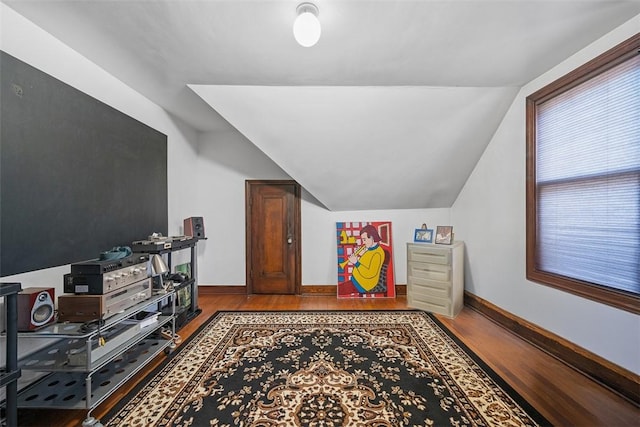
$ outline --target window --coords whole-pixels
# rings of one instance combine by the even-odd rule
[[[554,287],[635,313],[640,313],[640,33],[630,39],[528,97],[526,106],[527,158],[527,279]]]

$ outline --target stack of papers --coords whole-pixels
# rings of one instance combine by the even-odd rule
[[[141,311],[126,321],[128,323],[133,324],[137,324],[140,329],[144,328],[157,323],[160,312],[155,311],[153,312],[145,311]]]

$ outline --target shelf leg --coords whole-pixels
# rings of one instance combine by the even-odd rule
[[[85,380],[86,396],[86,407],[88,411],[87,414],[87,419],[91,418],[93,417],[88,417],[91,411],[92,405],[91,399],[92,401],[92,380],[91,373],[89,373],[86,378]]]
[[[82,423],[82,427],[103,427],[103,424],[97,419],[91,416],[88,416]]]
[[[6,297],[5,301],[6,307],[7,321],[6,328],[7,334],[6,347],[6,368],[7,372],[12,372],[17,371],[18,366],[17,359],[17,324],[18,320],[17,301],[17,293]],[[6,417],[7,427],[17,427],[17,381],[13,381],[6,385]]]
[[[198,289],[197,254],[197,245],[191,246],[191,261],[192,277],[194,281],[191,292],[192,296],[191,297],[191,312],[192,314],[199,311],[198,300]]]

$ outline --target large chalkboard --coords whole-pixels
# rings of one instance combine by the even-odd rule
[[[145,239],[153,232],[167,233],[168,222],[167,179],[167,136],[4,52],[0,52],[0,277],[96,258],[103,252],[117,246],[129,246],[132,241]]]

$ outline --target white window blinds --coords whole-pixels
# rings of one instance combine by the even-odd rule
[[[538,105],[536,127],[537,266],[540,270],[640,295],[640,55],[636,56],[575,87]]]

